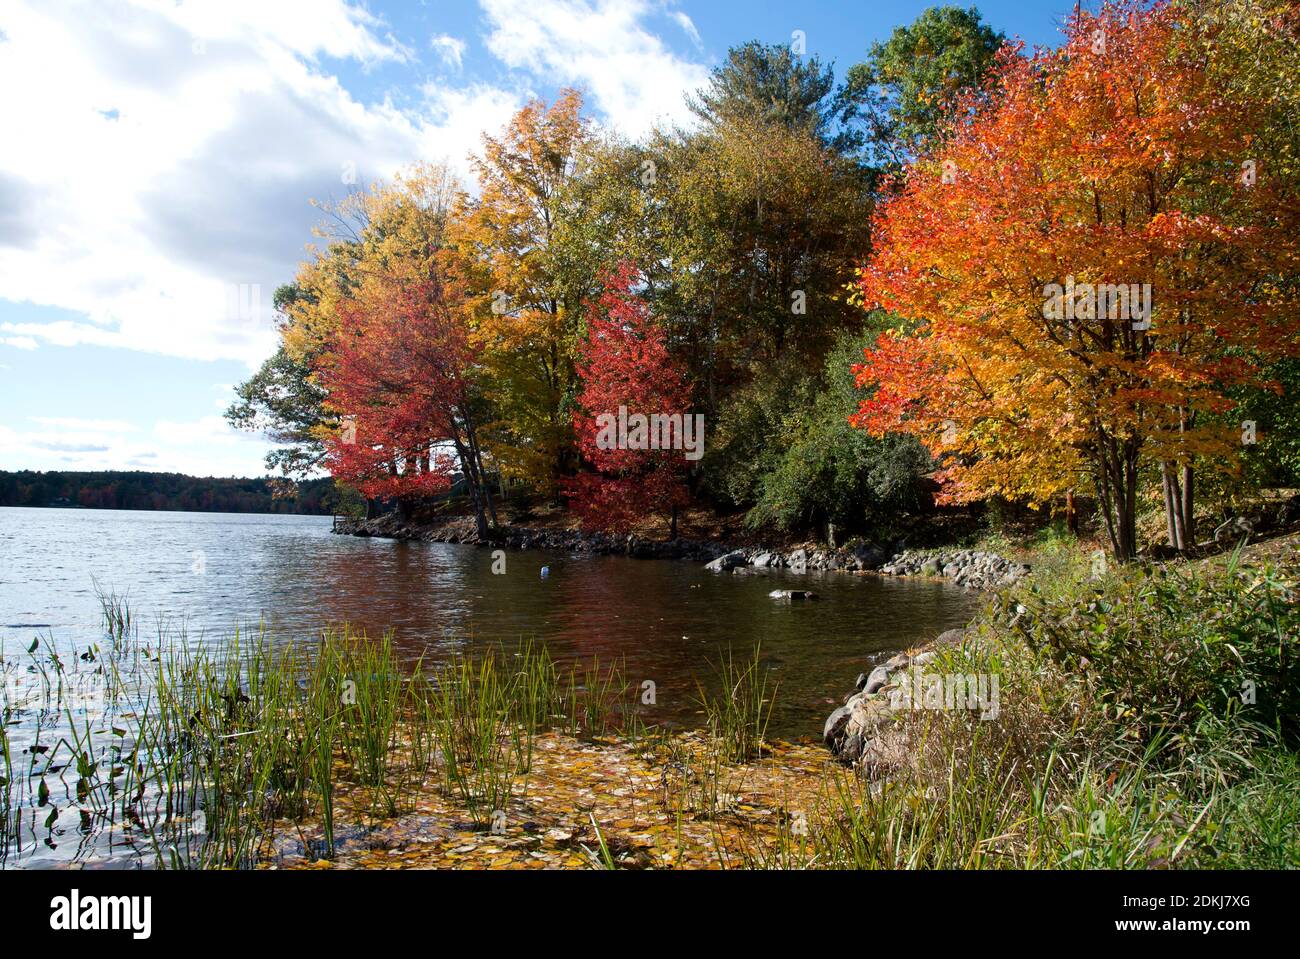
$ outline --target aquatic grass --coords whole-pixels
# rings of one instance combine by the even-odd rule
[[[135,625],[132,611],[125,597],[118,597],[114,592],[104,593],[95,582],[94,586],[101,610],[101,618],[105,634],[109,637],[115,650],[120,650],[135,633]]]
[[[571,667],[566,687],[569,694],[569,706],[566,712],[572,723],[570,734],[575,736],[602,737],[621,727],[621,704],[626,698],[627,686],[622,677],[621,668],[613,665],[603,668],[597,658],[590,662]]]
[[[337,855],[340,788],[347,788],[347,816],[390,817],[434,779],[482,826],[508,804],[516,784],[527,781],[536,735],[554,727],[580,728],[599,735],[616,728],[623,691],[616,670],[595,664],[561,671],[543,647],[525,643],[512,659],[491,654],[429,670],[421,663],[399,665],[389,635],[374,640],[346,629],[326,630],[315,645],[278,643],[262,626],[191,644],[182,627],[160,621],[156,636],[145,643],[128,605],[104,596],[105,634],[116,637],[102,656],[96,646],[72,656],[37,641],[26,651],[32,677],[26,720],[33,767],[21,778],[13,774],[14,752],[6,729],[5,849],[13,849],[18,810],[47,803],[46,774],[67,775],[78,808],[99,822],[129,822],[158,866],[166,868],[251,868],[276,855],[284,831],[297,832],[309,856]],[[94,671],[94,714],[68,709],[78,670]],[[305,838],[299,824],[310,821],[319,828],[319,841]],[[29,795],[14,795],[22,782],[28,782]]]
[[[389,634],[377,641],[345,635],[327,633],[320,645],[320,667],[312,679],[312,686],[322,692],[334,687],[340,710],[336,728],[341,737],[343,753],[360,782],[370,788],[375,799],[390,816],[397,812],[405,766],[391,762],[399,746],[401,720],[409,711],[409,688],[400,674]]]
[[[610,871],[617,870],[618,866],[602,831],[593,814],[589,814],[588,818],[592,825],[598,845],[598,850],[594,850],[582,843],[582,848],[587,855],[592,868]]]
[[[215,650],[174,646],[161,655],[145,703],[138,709],[133,764],[138,773],[138,803],[147,805],[142,814],[161,864],[188,868],[256,866],[274,841],[280,820],[297,821],[312,813],[321,816],[327,854],[333,854],[335,754],[345,747],[339,719],[342,664],[327,656],[314,658],[297,646],[276,647],[264,630],[249,638],[238,632]],[[357,779],[373,775],[373,769],[361,760]]]
[[[767,729],[771,717],[776,689],[768,690],[768,675],[761,659],[761,647],[756,645],[748,659],[739,660],[729,646],[716,663],[711,663],[719,689],[719,693],[713,693],[702,684],[698,684],[698,701],[705,713],[710,734],[723,745],[723,754],[729,761],[742,763],[761,757]]]
[[[524,643],[515,655],[516,662],[510,676],[509,699],[504,705],[513,722],[518,724],[526,734],[513,736],[513,741],[518,767],[525,774],[531,770],[535,734],[545,731],[557,720],[563,721],[565,710],[565,695],[559,669],[546,648],[530,641]]]
[[[532,729],[513,721],[516,715],[512,694],[519,684],[504,676],[495,657],[486,656],[476,662],[462,658],[437,670],[430,686],[430,694],[425,703],[425,718],[437,743],[445,787],[460,799],[477,825],[486,826],[498,810],[504,810],[512,794],[515,778],[527,768],[523,758],[531,754]]]
[[[315,800],[312,809],[321,824],[324,857],[332,859],[336,854],[335,829],[335,800],[337,783],[335,775],[336,743],[340,737],[341,710],[339,696],[326,679],[328,675],[324,657],[317,659],[316,674],[308,686],[305,707],[308,725],[308,738],[304,750],[306,758],[305,775],[310,781]]]
[[[9,847],[17,832],[17,820],[18,812],[15,807],[13,797],[14,781],[12,748],[8,730],[14,713],[6,701],[0,714],[0,757],[3,761],[3,774],[0,784],[0,864],[5,861]]]
[[[289,690],[297,686],[278,669],[263,635],[248,642],[237,632],[219,659],[206,650],[169,650],[158,671],[152,710],[147,711],[141,731],[150,747],[144,754],[145,774],[158,788],[152,820],[161,826],[163,862],[173,866],[200,867],[209,866],[248,867],[256,864],[260,848],[281,810],[300,811],[302,783],[290,755],[296,744],[290,728]],[[203,842],[196,842],[194,834],[201,829]]]

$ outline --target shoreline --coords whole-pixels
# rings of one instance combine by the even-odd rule
[[[645,559],[683,560],[704,563],[707,571],[723,574],[755,575],[770,569],[802,574],[813,572],[939,577],[969,590],[985,590],[1013,584],[1031,572],[1029,564],[1015,562],[985,550],[951,547],[919,550],[863,543],[837,548],[811,542],[785,549],[750,546],[739,547],[717,542],[683,538],[665,541],[650,540],[633,534],[625,536],[567,528],[559,529],[504,525],[490,531],[487,538],[479,537],[471,517],[455,516],[434,524],[402,521],[393,513],[367,520],[338,519],[333,534],[410,541],[496,547],[515,550],[548,549]]]

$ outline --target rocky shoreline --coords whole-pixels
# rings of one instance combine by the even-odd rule
[[[921,689],[935,688],[928,679],[942,680],[946,677],[931,677],[922,669],[935,658],[935,648],[965,640],[966,630],[952,628],[921,648],[897,653],[858,677],[854,690],[826,719],[823,729],[823,742],[838,760],[846,765],[859,767],[869,777],[881,774],[905,761],[911,750],[906,731],[892,721],[903,711],[927,707]],[[959,698],[995,717],[997,709],[997,686],[980,685],[980,679],[971,676],[972,683]],[[943,697],[945,690],[939,688],[939,696]]]
[[[421,524],[401,521],[396,514],[386,514],[369,520],[338,519],[334,531],[340,534],[401,540],[487,546],[517,550],[542,549],[626,556],[644,559],[682,559],[707,562],[727,552],[729,547],[709,542],[680,538],[669,541],[648,540],[635,535],[623,536],[572,529],[541,529],[518,526],[500,526],[480,538],[471,517],[454,517],[437,524]]]
[[[1013,583],[1030,572],[1030,567],[981,550],[905,550],[890,557],[890,552],[875,545],[864,544],[840,549],[800,547],[785,553],[759,548],[736,549],[725,552],[707,564],[705,568],[713,572],[739,574],[759,572],[768,569],[784,569],[798,573],[817,571],[873,572],[885,575],[918,575],[942,577],[968,589],[988,589]]]
[[[334,531],[341,534],[402,540],[490,546],[517,550],[542,549],[624,556],[643,559],[679,559],[705,563],[710,572],[746,575],[780,569],[796,573],[818,572],[875,573],[882,575],[942,577],[967,589],[987,589],[1011,584],[1030,572],[1030,567],[982,550],[905,550],[895,553],[894,549],[864,542],[838,548],[810,544],[783,551],[759,547],[732,547],[714,542],[681,538],[665,541],[569,529],[540,529],[518,526],[499,526],[485,538],[478,535],[471,517],[454,517],[436,525],[404,522],[394,513],[367,520],[338,520]]]

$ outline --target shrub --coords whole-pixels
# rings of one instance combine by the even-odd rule
[[[1064,669],[1093,682],[1106,716],[1120,727],[1122,736],[1145,746],[1163,738],[1172,747],[1187,747],[1207,722],[1235,720],[1272,729],[1294,741],[1300,698],[1300,677],[1291,666],[1300,614],[1293,598],[1294,577],[1272,566],[1243,569],[1234,560],[1225,570],[1184,566],[1123,568],[1096,584],[1078,584],[1050,596],[1037,584],[1011,598],[1003,614],[1032,650],[1043,652]]]

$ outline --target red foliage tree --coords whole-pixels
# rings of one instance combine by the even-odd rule
[[[580,349],[577,365],[580,387],[573,421],[576,441],[583,460],[595,469],[564,481],[563,491],[584,525],[616,532],[627,532],[649,514],[672,512],[672,536],[676,535],[676,510],[687,502],[685,449],[698,433],[688,421],[689,389],[684,370],[668,351],[663,330],[650,315],[645,302],[633,292],[638,272],[626,262],[606,278],[604,292],[597,302],[589,306],[587,339]],[[639,417],[644,417],[645,429],[638,433]]]
[[[329,404],[345,419],[345,431],[326,440],[326,463],[332,474],[358,488],[366,497],[393,498],[404,505],[414,498],[447,492],[455,468],[463,469],[476,504],[481,534],[486,532],[486,492],[467,379],[474,357],[460,310],[453,309],[441,280],[425,272],[403,276],[390,274],[369,277],[339,309],[339,325],[330,348],[319,363],[318,374],[329,395]]]

